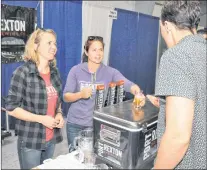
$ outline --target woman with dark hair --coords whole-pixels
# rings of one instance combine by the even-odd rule
[[[169,49],[162,55],[160,65],[158,81],[156,88],[156,94],[160,99],[160,111],[158,119],[157,135],[158,141],[158,148],[157,157],[154,165],[154,169],[172,169],[176,168],[183,169],[206,169],[206,42],[201,35],[193,34],[193,30],[198,25],[200,12],[199,1],[166,1],[162,10],[160,24],[162,37],[163,37]]]
[[[140,91],[140,88],[135,84],[127,79],[117,70],[111,67],[104,65],[102,62],[104,54],[104,47],[103,38],[98,36],[89,36],[85,44],[84,48],[85,50],[83,56],[83,60],[84,62],[73,67],[71,69],[68,75],[66,83],[64,90],[64,102],[72,102],[68,112],[67,119],[67,135],[68,139],[69,151],[70,152],[74,150],[73,141],[80,131],[93,125],[93,114],[95,102],[96,90],[96,85],[103,84],[106,90],[110,82],[116,82],[120,80],[124,80],[124,87],[125,91],[135,94]]]

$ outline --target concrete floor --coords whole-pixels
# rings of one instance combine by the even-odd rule
[[[12,136],[10,137],[5,138],[2,143],[1,150],[1,169],[20,169],[18,158],[17,149],[17,136],[14,135],[14,130],[11,130]],[[66,126],[64,126],[64,128],[62,130],[63,137],[63,141],[61,143],[57,144],[55,149],[54,158],[62,154],[67,154],[68,152],[68,148],[66,132]]]

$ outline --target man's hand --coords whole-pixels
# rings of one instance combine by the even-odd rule
[[[151,103],[157,107],[161,106],[160,105],[159,102],[159,98],[156,97],[151,95],[146,95],[146,96],[150,101]]]
[[[56,126],[56,128],[63,128],[64,124],[64,120],[62,114],[63,113],[57,113],[56,117],[55,115],[55,120],[59,122],[58,123]]]

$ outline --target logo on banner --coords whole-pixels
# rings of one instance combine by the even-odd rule
[[[27,40],[29,35],[34,31],[36,18],[36,13],[35,9],[22,7],[15,6],[11,6],[2,4],[1,7],[2,12],[1,13],[1,62],[4,63],[18,62],[23,60],[22,57],[24,52],[25,44]]]

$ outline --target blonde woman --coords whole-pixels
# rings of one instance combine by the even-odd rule
[[[52,157],[55,149],[55,144],[62,141],[62,136],[60,130],[63,126],[64,122],[61,109],[61,95],[62,87],[59,73],[55,65],[55,55],[57,51],[56,40],[56,35],[54,31],[49,29],[45,30],[41,29],[36,29],[30,36],[25,47],[25,53],[24,55],[25,63],[14,71],[11,82],[6,102],[6,107],[8,114],[17,118],[16,127],[18,138],[17,146],[20,165],[20,169],[30,169],[44,162],[44,160]]]

